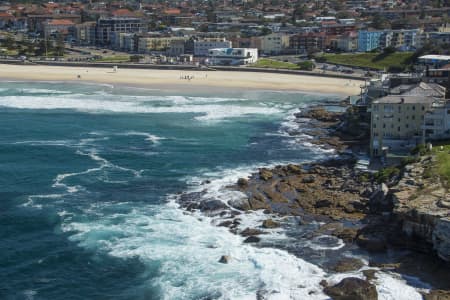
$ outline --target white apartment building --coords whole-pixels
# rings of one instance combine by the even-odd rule
[[[232,47],[232,43],[224,38],[207,38],[198,41],[194,41],[194,55],[197,56],[208,56],[208,52],[210,49],[221,48],[230,48]]]

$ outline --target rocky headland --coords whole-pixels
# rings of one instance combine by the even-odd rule
[[[396,168],[375,172],[356,168],[356,160],[350,149],[361,151],[368,145],[367,125],[362,121],[358,112],[348,110],[344,113],[329,112],[321,107],[314,107],[295,115],[298,123],[305,126],[315,138],[313,143],[321,147],[336,149],[339,155],[335,158],[313,163],[283,165],[272,168],[262,168],[248,178],[241,178],[227,189],[240,191],[244,196],[239,199],[231,199],[226,203],[213,199],[199,200],[205,192],[182,194],[179,203],[189,211],[199,210],[208,215],[224,217],[218,226],[228,227],[230,231],[245,237],[244,242],[258,244],[267,230],[284,225],[276,219],[292,216],[299,217],[299,227],[314,222],[322,224],[312,233],[311,237],[323,235],[335,236],[349,245],[363,249],[369,253],[385,253],[389,250],[404,249],[412,251],[406,255],[376,255],[363,270],[365,279],[349,277],[332,286],[323,281],[324,291],[334,299],[377,299],[377,293],[373,283],[377,270],[394,271],[426,279],[441,290],[434,290],[425,295],[426,299],[450,299],[450,197],[447,186],[438,179],[424,176],[434,159],[432,154],[417,158]],[[361,269],[364,265],[361,260],[342,257],[325,266],[329,271],[341,273]],[[256,228],[240,228],[243,213],[260,210],[269,216]],[[219,262],[226,263],[232,258],[222,257]]]

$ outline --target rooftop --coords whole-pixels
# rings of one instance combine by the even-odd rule
[[[372,103],[376,104],[399,104],[403,103],[408,104],[413,104],[430,103],[434,101],[433,97],[425,96],[421,96],[401,95],[391,95],[380,98]]]

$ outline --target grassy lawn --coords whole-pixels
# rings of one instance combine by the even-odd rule
[[[411,57],[413,53],[411,52],[395,52],[395,53],[384,55],[381,53],[369,53],[347,54],[324,54],[323,56],[328,63],[346,65],[350,66],[365,67],[383,70],[393,66],[400,67],[404,67],[408,65],[408,61]]]
[[[251,67],[266,68],[285,69],[298,70],[299,68],[296,64],[288,62],[279,61],[265,58],[260,58],[256,63],[251,65]]]
[[[129,62],[130,60],[130,56],[128,55],[117,55],[113,56],[106,56],[101,58],[95,61],[100,62],[109,62],[116,63],[125,62]]]
[[[437,160],[437,163],[435,167],[437,172],[441,177],[441,179],[445,180],[446,181],[446,185],[448,188],[450,181],[450,141],[449,141],[445,143],[436,143],[436,145],[433,145],[433,151],[436,156]],[[443,150],[440,149],[441,145],[443,148]]]

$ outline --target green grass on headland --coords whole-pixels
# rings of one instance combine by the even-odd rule
[[[411,52],[395,52],[387,54],[383,53],[368,53],[346,54],[324,54],[318,57],[318,60],[325,59],[327,63],[358,67],[378,69],[378,70],[391,69],[403,70],[408,66],[411,60],[413,53]]]
[[[440,177],[442,181],[446,181],[445,185],[449,188],[450,178],[450,141],[449,141],[445,143],[437,143],[433,145],[433,153],[436,155],[437,161],[435,169]]]
[[[249,65],[252,67],[265,68],[284,69],[299,70],[299,66],[296,64],[288,62],[279,61],[271,59],[264,58],[260,58],[255,64]]]

